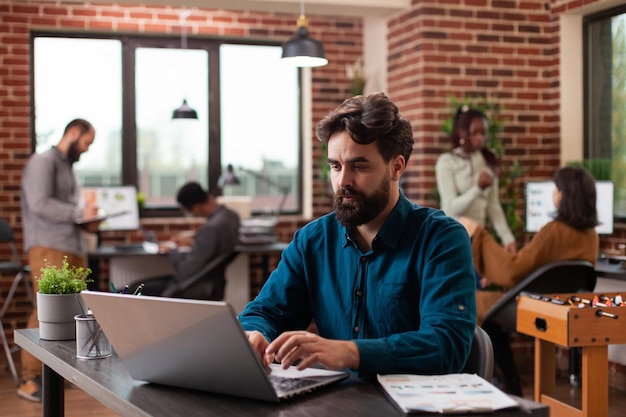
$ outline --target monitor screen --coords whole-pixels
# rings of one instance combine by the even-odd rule
[[[96,206],[103,211],[105,215],[112,215],[100,223],[99,228],[100,231],[118,230],[136,230],[140,228],[140,224],[137,197],[137,192],[135,186],[101,186],[97,187],[84,187],[82,190],[82,196],[85,204],[91,204]],[[124,213],[120,215],[116,214]]]
[[[536,232],[544,225],[553,219],[556,215],[556,209],[553,203],[553,192],[555,185],[553,181],[533,181],[525,183],[524,187],[525,199],[525,230],[528,232]],[[613,234],[613,222],[614,186],[612,181],[596,181],[596,203],[599,225],[595,228],[599,234]]]

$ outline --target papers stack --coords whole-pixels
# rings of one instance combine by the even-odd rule
[[[460,413],[487,412],[520,406],[517,402],[494,386],[476,374],[419,375],[399,374],[397,375],[378,375],[378,381],[388,396],[395,404],[399,408],[406,413]]]

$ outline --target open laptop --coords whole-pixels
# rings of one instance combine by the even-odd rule
[[[82,291],[82,296],[113,347],[133,379],[179,387],[232,395],[275,402],[311,391],[325,385],[347,378],[348,372],[311,368],[299,371],[293,367],[286,370],[275,364],[270,366],[271,373],[265,368],[250,344],[232,308],[229,303],[172,298],[126,295],[102,292]]]

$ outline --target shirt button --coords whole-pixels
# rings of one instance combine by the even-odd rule
[[[459,311],[464,311],[465,309],[466,308],[462,305],[460,305],[457,307]]]
[[[360,297],[362,296],[362,291],[358,290],[357,289],[356,294],[359,298]]]
[[[359,331],[359,327],[357,326],[355,326],[354,329],[353,329],[355,333],[358,333]]]

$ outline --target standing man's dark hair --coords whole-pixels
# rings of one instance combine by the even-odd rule
[[[80,135],[90,131],[90,130],[94,129],[91,123],[86,120],[78,118],[77,118],[68,123],[64,130],[64,134],[67,134],[69,130],[75,127],[79,128]]]

